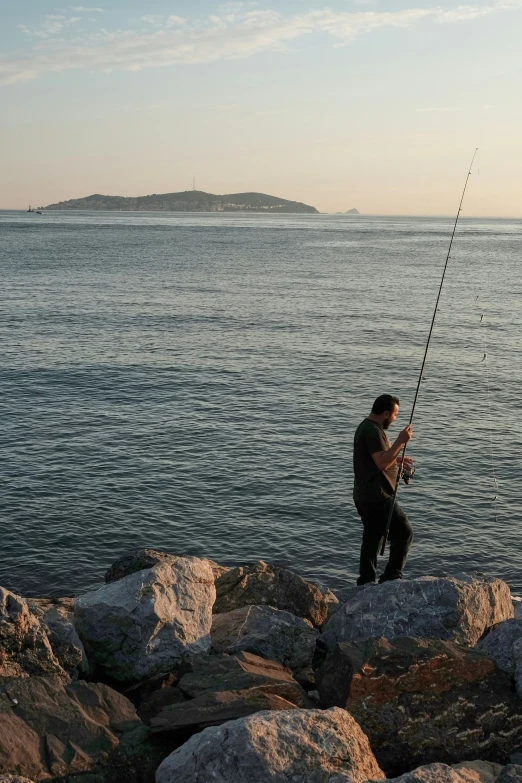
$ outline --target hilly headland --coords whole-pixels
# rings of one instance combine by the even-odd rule
[[[194,190],[174,193],[156,194],[139,197],[126,197],[95,194],[83,198],[67,200],[39,208],[49,210],[88,210],[194,212],[237,212],[276,213],[296,213],[319,214],[317,208],[305,204],[265,194],[253,192],[219,195]]]

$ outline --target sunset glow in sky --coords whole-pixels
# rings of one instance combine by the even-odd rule
[[[473,149],[479,147],[464,215],[522,216],[522,0],[473,0],[469,3],[385,0],[264,0],[221,4],[207,0],[110,0],[82,5],[58,5],[50,0],[2,0],[0,6],[0,148],[0,208],[24,208],[97,193],[134,196],[191,189],[194,174],[198,189],[216,193],[259,191],[308,203],[327,213],[356,207],[366,214],[452,214],[456,209]]]

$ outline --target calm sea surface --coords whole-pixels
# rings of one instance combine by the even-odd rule
[[[340,589],[356,577],[361,525],[351,504],[353,431],[381,392],[398,393],[403,406],[391,437],[407,422],[452,226],[452,220],[329,216],[272,216],[141,213],[0,213],[1,289],[0,303],[1,527],[0,584],[24,595],[74,594],[99,583],[106,568],[122,553],[143,546],[208,557],[230,566],[262,557]],[[416,414],[410,452],[418,467],[412,485],[401,488],[400,498],[413,523],[416,536],[406,576],[480,570],[506,579],[515,593],[522,591],[522,453],[520,431],[522,375],[522,221],[464,219],[459,225]]]

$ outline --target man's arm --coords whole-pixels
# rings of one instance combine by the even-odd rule
[[[412,436],[412,432],[411,425],[409,425],[400,432],[396,440],[388,450],[373,453],[372,457],[377,467],[381,471],[385,471],[395,463],[402,448],[408,443]]]

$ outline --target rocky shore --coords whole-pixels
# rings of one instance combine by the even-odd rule
[[[288,570],[259,561],[230,569],[203,559],[141,549],[113,563],[100,587],[76,598],[26,599],[0,587],[0,783],[51,781],[64,783],[347,783],[392,779],[406,783],[522,783],[522,619],[505,582],[480,573],[403,580],[350,588],[339,595]]]

